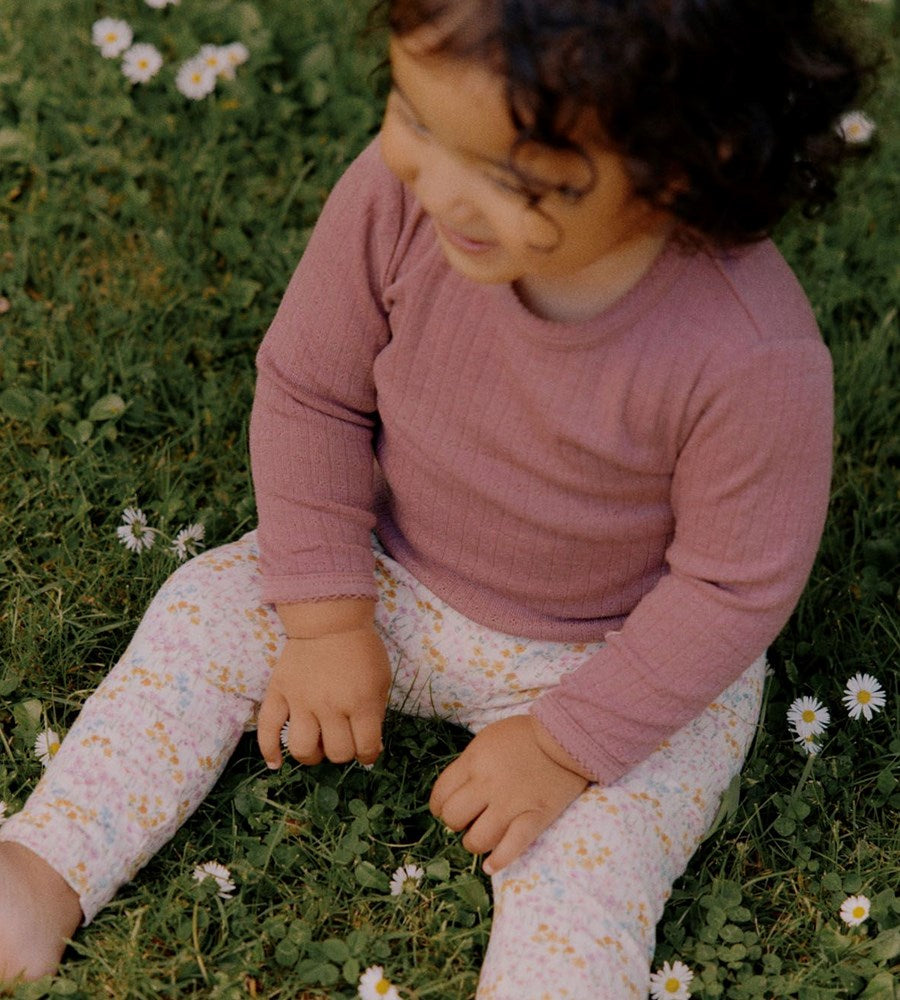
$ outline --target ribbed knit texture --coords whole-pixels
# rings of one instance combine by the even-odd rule
[[[613,781],[714,700],[766,648],[786,621],[808,576],[824,522],[830,475],[832,413],[830,360],[802,290],[775,248],[768,241],[721,258],[667,248],[629,294],[588,322],[554,323],[528,313],[509,286],[480,286],[451,271],[419,206],[379,161],[377,141],[350,167],[329,200],[260,351],[251,438],[266,600],[291,601],[337,596],[375,596],[369,535],[374,526],[388,552],[438,595],[468,617],[504,633],[573,642],[607,638],[607,647],[535,704],[535,713],[557,740],[601,782]]]

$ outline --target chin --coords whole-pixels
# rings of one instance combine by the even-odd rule
[[[452,247],[442,246],[445,258],[450,267],[463,277],[481,284],[507,284],[518,279],[519,273],[505,262],[488,259],[488,255],[474,257],[457,251]]]

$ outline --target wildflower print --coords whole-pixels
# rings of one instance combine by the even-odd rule
[[[883,688],[875,677],[869,674],[857,673],[847,683],[844,694],[842,699],[851,718],[857,719],[862,715],[868,722],[874,713],[878,712],[884,707],[886,700]]]
[[[177,90],[191,100],[201,100],[214,91],[216,82],[216,72],[208,67],[205,61],[198,57],[194,57],[183,64],[178,71],[175,82]]]
[[[38,734],[34,746],[34,752],[44,767],[48,766],[51,760],[60,749],[60,739],[56,732],[51,729],[47,729]]]
[[[655,1000],[687,1000],[691,993],[689,985],[693,978],[693,972],[683,962],[677,961],[672,965],[666,961],[661,968],[650,977],[650,996]]]
[[[196,556],[198,547],[202,545],[205,535],[205,529],[202,524],[196,523],[187,526],[178,531],[171,545],[171,550],[181,562],[191,556]]]
[[[824,731],[830,720],[830,715],[827,709],[813,697],[802,697],[795,700],[789,708],[787,715],[788,720],[798,736],[819,735]]]
[[[122,514],[123,524],[116,529],[116,533],[121,543],[130,551],[139,553],[144,550],[149,550],[154,545],[156,531],[148,526],[146,517],[140,508],[126,508]]]
[[[122,54],[131,45],[133,38],[133,31],[127,22],[111,18],[103,18],[93,23],[92,29],[92,42],[98,47],[105,58],[115,58]]]
[[[235,42],[221,47],[220,52],[224,67],[219,73],[226,79],[233,79],[237,68],[245,63],[249,58],[249,51],[245,45],[239,42]]]
[[[865,895],[849,896],[840,907],[840,916],[843,922],[849,926],[858,926],[868,918],[870,910],[870,901]]]
[[[207,878],[213,878],[217,884],[218,888],[217,895],[223,899],[231,899],[236,887],[232,880],[230,870],[226,867],[212,860],[194,868],[193,877],[195,881],[202,882]]]
[[[836,128],[837,133],[848,145],[861,145],[869,142],[876,129],[875,121],[863,112],[858,110],[854,110],[846,113],[839,119]]]
[[[399,868],[394,872],[390,882],[390,891],[391,895],[399,896],[406,892],[414,892],[425,873],[422,868],[414,864],[407,864]]]
[[[383,968],[379,966],[373,966],[366,969],[360,977],[358,989],[358,995],[361,1000],[402,1000],[397,990],[384,975]]]
[[[122,71],[126,78],[133,83],[147,83],[157,74],[163,63],[162,55],[152,44],[138,43],[128,48],[124,54],[122,64]]]

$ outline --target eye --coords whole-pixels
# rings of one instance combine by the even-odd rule
[[[530,208],[534,207],[547,195],[547,189],[542,186],[530,185],[513,175],[509,177],[492,173],[488,173],[488,178],[492,184],[503,192],[522,201]]]
[[[528,188],[519,181],[510,179],[493,173],[488,173],[488,178],[494,186],[504,192],[527,200],[535,196],[535,192]]]
[[[555,190],[556,194],[562,199],[569,203],[576,203],[584,196],[585,192],[582,188],[579,188],[569,184],[561,184]]]

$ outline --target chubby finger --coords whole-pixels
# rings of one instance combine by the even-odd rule
[[[509,815],[502,815],[499,810],[487,807],[472,822],[462,840],[462,845],[473,854],[485,854],[496,848],[503,838],[510,824]]]
[[[321,742],[325,757],[334,763],[346,763],[355,758],[355,745],[349,721],[346,716],[335,715],[321,719]]]
[[[318,719],[311,712],[299,711],[292,714],[289,722],[287,743],[291,756],[299,762],[308,765],[314,765],[319,763],[323,760],[324,754],[321,738],[321,731]]]
[[[492,875],[504,868],[522,854],[550,824],[544,815],[533,809],[516,816],[508,825],[503,835],[483,864],[483,868],[487,875]]]
[[[467,782],[445,800],[438,817],[452,830],[459,831],[469,827],[484,811],[488,805],[488,797],[471,782]]]
[[[444,804],[457,790],[461,788],[468,779],[468,770],[462,762],[462,757],[459,757],[441,772],[433,787],[429,800],[429,809],[436,818],[442,818]]]
[[[350,717],[350,723],[355,751],[355,757],[362,764],[373,764],[383,750],[382,737],[382,713]]]
[[[269,768],[276,769],[281,766],[282,758],[280,738],[282,729],[288,718],[289,710],[287,701],[277,692],[267,692],[260,706],[257,722],[257,740],[260,751]]]

